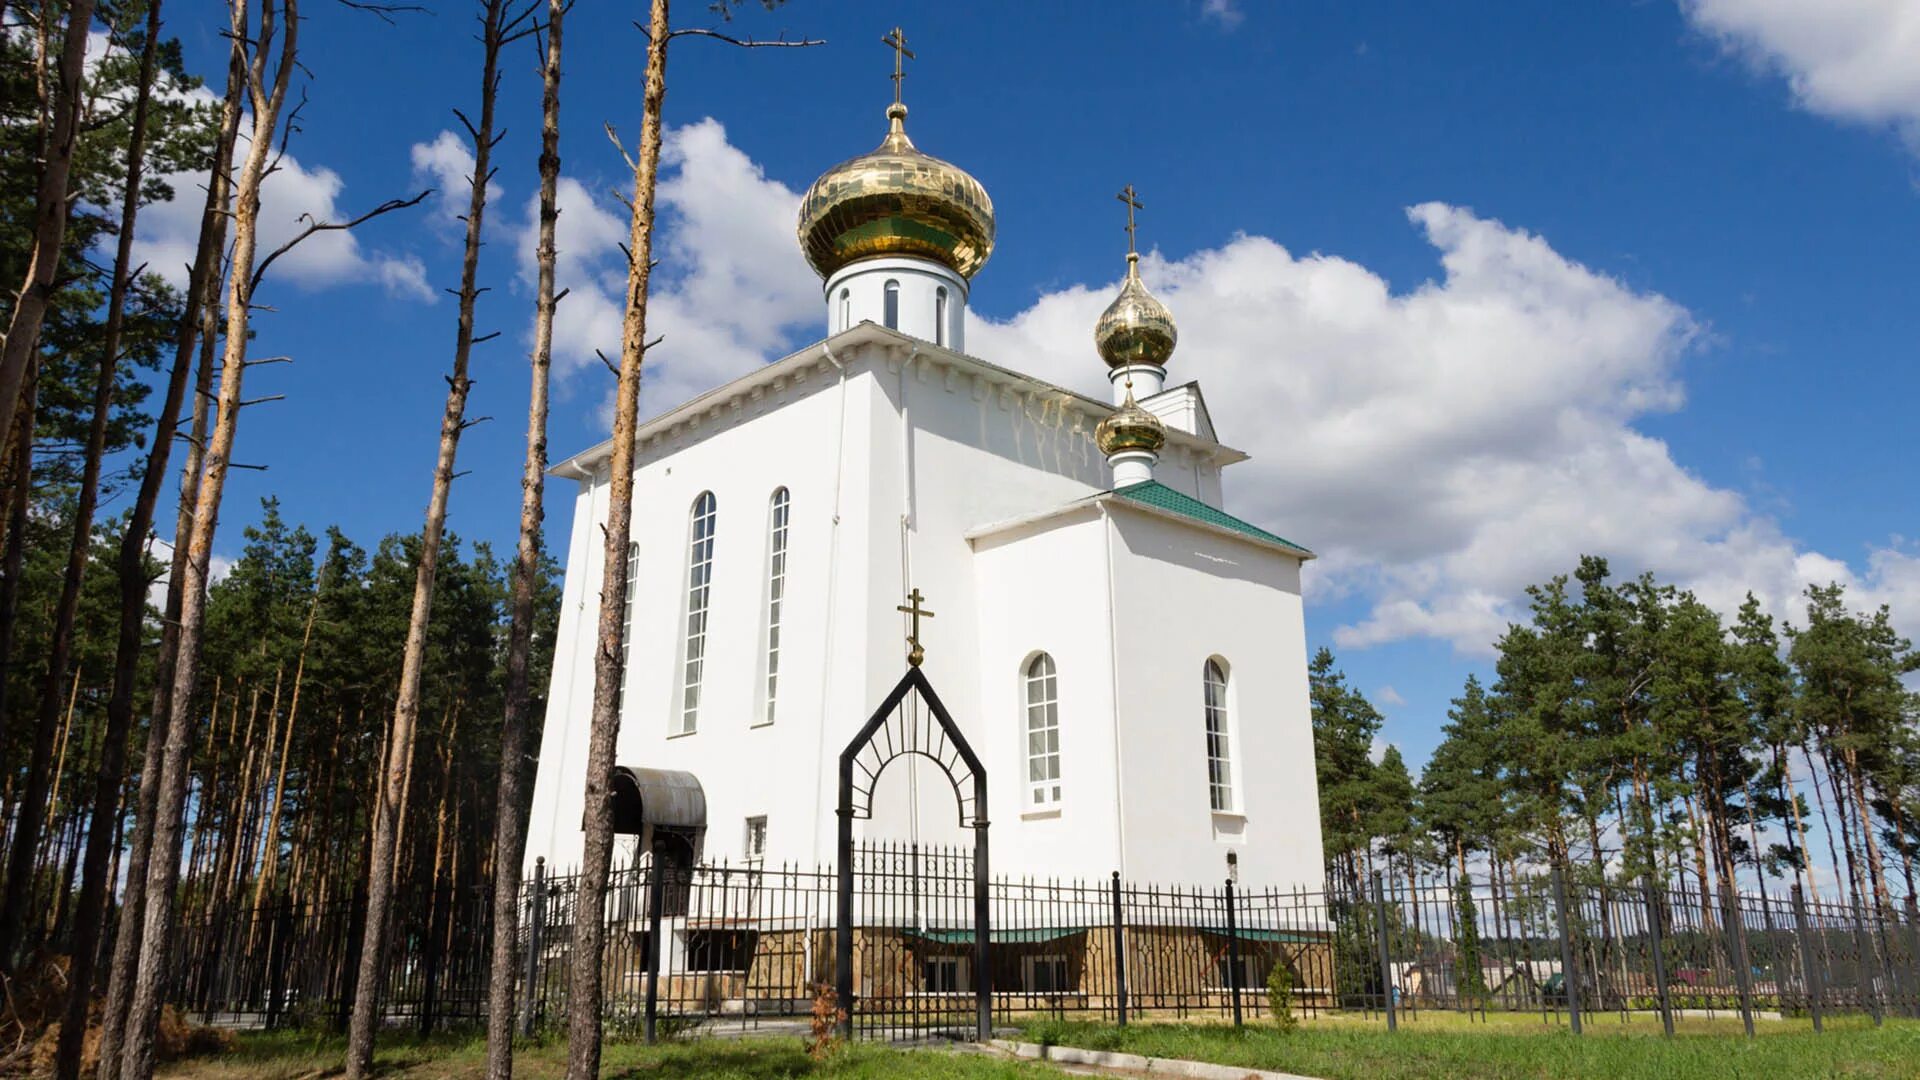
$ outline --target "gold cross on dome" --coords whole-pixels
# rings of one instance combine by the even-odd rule
[[[1130,184],[1115,197],[1127,205],[1127,221],[1126,230],[1129,240],[1129,255],[1136,254],[1135,239],[1135,211],[1143,208],[1143,204],[1139,202],[1134,187]]]
[[[918,59],[907,47],[907,41],[901,28],[896,26],[889,35],[882,38],[883,42],[893,49],[895,53],[893,80],[895,85],[895,104],[900,104],[902,99],[902,84],[904,77],[903,59]]]
[[[907,594],[908,604],[898,606],[897,610],[910,616],[911,623],[908,638],[910,648],[908,656],[909,664],[918,667],[924,658],[924,650],[919,640],[921,617],[932,618],[935,614],[921,606],[925,598],[916,586]]]

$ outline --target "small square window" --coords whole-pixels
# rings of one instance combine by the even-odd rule
[[[757,863],[763,861],[765,857],[767,825],[767,816],[754,816],[746,819],[744,848],[745,858],[748,862]]]

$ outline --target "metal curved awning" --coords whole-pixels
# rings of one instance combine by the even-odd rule
[[[685,771],[624,766],[615,766],[610,795],[613,805],[614,830],[616,834],[639,835],[648,825],[686,831],[704,830],[707,824],[707,806],[703,788],[695,775]]]

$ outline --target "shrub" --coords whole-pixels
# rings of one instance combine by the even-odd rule
[[[839,1049],[841,1042],[838,1032],[838,1025],[849,1015],[839,1006],[835,989],[823,982],[816,985],[810,1020],[810,1034],[805,1044],[808,1055],[816,1061],[825,1061]]]
[[[1291,971],[1284,962],[1273,964],[1267,979],[1266,990],[1270,1015],[1279,1029],[1284,1032],[1293,1031],[1299,1023],[1293,1012],[1293,980]]]

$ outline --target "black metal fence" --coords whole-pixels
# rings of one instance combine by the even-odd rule
[[[1798,895],[1705,895],[1687,888],[1572,882],[1545,872],[1502,881],[1339,882],[1319,890],[1187,886],[999,877],[991,883],[989,968],[993,1017],[1073,1016],[1114,1021],[1163,1017],[1250,1021],[1283,1006],[1305,1016],[1335,1010],[1384,1014],[1389,1025],[1422,1010],[1531,1014],[1578,1029],[1597,1014],[1657,1013],[1667,1024],[1696,1010],[1754,1021],[1808,1016],[1817,1030],[1833,1013],[1920,1016],[1920,924],[1911,899],[1883,904],[1816,902]],[[836,878],[831,868],[705,865],[653,875],[647,867],[615,871],[606,901],[605,1020],[612,1030],[652,1036],[662,1030],[779,1025],[802,1029],[824,988],[833,986]],[[890,1038],[935,1032],[971,1037],[976,999],[971,854],[902,845],[859,848],[854,873],[854,1027],[862,1036]],[[310,904],[285,899],[181,928],[172,976],[174,1000],[213,1022],[278,1026],[342,1025],[350,1007],[365,921],[362,899]],[[386,1023],[420,1029],[479,1025],[485,1013],[491,888],[415,890],[401,894],[379,1009]],[[576,878],[539,867],[524,883],[516,996],[528,1031],[564,1022],[573,921],[581,915]]]

